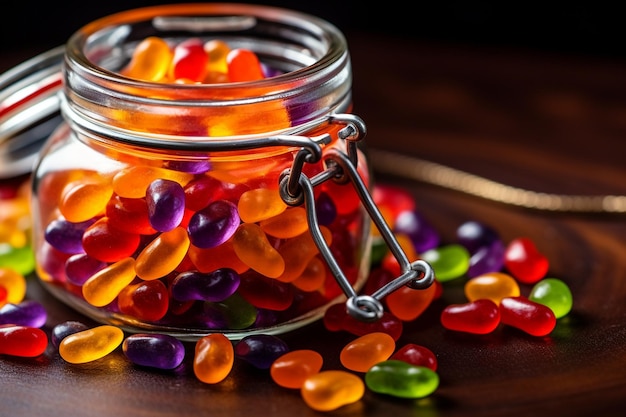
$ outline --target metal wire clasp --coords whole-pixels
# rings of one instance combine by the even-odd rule
[[[432,267],[426,262],[422,260],[410,262],[384,219],[357,170],[358,162],[357,144],[366,134],[365,124],[358,116],[347,114],[340,114],[329,117],[329,123],[346,125],[338,133],[339,138],[346,141],[347,154],[336,148],[329,148],[322,156],[327,169],[311,178],[307,177],[302,171],[305,162],[316,163],[320,160],[306,148],[301,148],[296,154],[292,167],[284,172],[280,184],[281,196],[286,203],[292,205],[305,204],[310,232],[320,252],[342,290],[347,297],[346,306],[348,313],[356,319],[368,322],[375,321],[381,318],[384,310],[381,299],[405,285],[417,290],[425,289],[434,283],[434,273]],[[344,183],[351,182],[369,216],[400,266],[402,274],[370,295],[359,295],[351,285],[336,261],[322,234],[315,209],[314,194],[314,187],[328,180]]]

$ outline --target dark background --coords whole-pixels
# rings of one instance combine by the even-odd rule
[[[414,37],[427,42],[431,42],[518,48],[557,53],[617,57],[626,58],[624,19],[617,2],[516,1],[488,1],[472,0],[404,2],[388,0],[379,2],[328,0],[264,1],[259,3],[290,8],[313,14],[330,21],[344,31],[350,41],[350,34],[357,31]],[[154,1],[137,0],[77,1],[72,0],[37,2],[24,0],[11,2],[11,7],[5,7],[0,18],[0,59],[5,53],[43,52],[66,41],[72,33],[86,23],[109,14],[137,7],[176,2],[176,0]],[[372,57],[373,64],[377,57]]]

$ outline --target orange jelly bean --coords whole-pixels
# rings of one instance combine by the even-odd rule
[[[67,336],[59,343],[59,355],[67,362],[77,364],[91,362],[102,358],[109,354],[122,344],[124,337],[123,331],[118,327],[110,325],[102,325],[91,329],[85,330]]]
[[[108,182],[103,179],[96,181],[94,177],[86,181],[80,180],[70,183],[64,188],[59,206],[59,210],[66,220],[77,223],[89,220],[94,217],[105,212],[106,205],[113,193],[113,190]]]
[[[328,370],[316,374],[306,379],[301,389],[301,395],[306,404],[311,408],[318,411],[331,411],[346,405],[354,403],[361,400],[365,392],[365,385],[362,379],[354,374],[340,370]]]
[[[261,80],[261,79],[265,78],[257,55],[251,50],[241,48],[237,48],[230,51],[226,57],[228,69],[228,74],[230,82],[240,82]]]
[[[161,81],[166,77],[172,57],[172,53],[169,46],[166,41],[158,37],[151,36],[144,39],[135,47],[131,60],[127,67],[121,73],[129,77],[147,81]]]
[[[5,303],[17,304],[24,300],[26,293],[26,286],[27,288],[26,278],[20,273],[10,268],[0,267],[0,287],[3,287],[6,292],[6,295],[4,301],[0,301],[0,307]]]
[[[170,231],[162,233],[143,249],[136,259],[135,271],[138,277],[144,280],[154,280],[165,276],[174,270],[184,258],[190,245],[189,237],[185,228],[178,227]]]
[[[437,290],[437,285],[430,285],[428,288],[419,290],[404,286],[390,294],[386,298],[387,306],[390,312],[401,320],[406,321],[410,321],[414,320],[422,314],[431,304],[435,297]]]
[[[221,382],[228,376],[232,369],[234,362],[234,348],[231,341],[223,334],[219,333],[215,333],[204,336],[196,342],[193,363],[193,368],[195,376],[201,381],[208,384],[215,384]]]
[[[342,350],[340,354],[340,360],[343,366],[350,370],[358,372],[367,372],[373,365],[386,360],[394,353],[395,347],[395,341],[389,334],[381,332],[374,332],[359,337],[346,345]]]
[[[307,231],[308,229],[308,223],[306,214],[306,210],[302,207],[294,207],[287,209],[283,212],[271,218],[261,221],[260,225],[266,234],[279,238],[286,239],[295,237]]]
[[[240,225],[235,234],[233,240],[233,245],[235,252],[239,258],[251,268],[264,275],[271,278],[279,277],[285,271],[285,261],[278,251],[273,247],[260,227],[254,223],[245,223]]]
[[[279,253],[285,261],[285,267],[284,272],[276,278],[283,282],[291,282],[300,277],[308,265],[310,260],[320,252],[310,233],[306,232],[285,242],[278,249]],[[332,233],[327,227],[319,226],[325,241],[329,246],[332,242]]]
[[[228,72],[227,56],[231,49],[227,43],[218,39],[214,39],[207,41],[204,45],[204,50],[208,56],[207,71],[220,73],[227,74]]]
[[[287,205],[282,199],[278,191],[274,189],[268,189],[260,188],[244,192],[240,197],[237,208],[240,217],[243,222],[252,223],[264,220],[269,219],[282,213],[287,209]]]
[[[308,349],[301,349],[288,352],[281,356],[272,363],[270,367],[270,375],[273,381],[280,386],[287,388],[298,389],[302,388],[307,378],[320,372],[323,365],[323,358],[318,352]]]
[[[501,300],[506,297],[515,297],[520,295],[520,289],[516,280],[510,274],[499,272],[491,272],[470,279],[465,283],[464,290],[465,295],[469,301],[474,301],[480,299],[488,299],[499,305]]]
[[[84,284],[82,288],[82,294],[86,301],[92,305],[99,307],[105,306],[112,302],[125,287],[131,283],[136,276],[135,269],[135,259],[128,257],[117,262],[99,271],[88,279]]]

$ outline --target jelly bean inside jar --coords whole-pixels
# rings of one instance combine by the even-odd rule
[[[369,265],[370,222],[355,183],[369,189],[368,163],[358,143],[365,135],[364,123],[351,113],[351,69],[345,38],[335,27],[318,18],[289,11],[249,5],[189,4],[151,7],[138,14],[131,10],[98,20],[82,28],[69,39],[63,64],[64,88],[60,103],[65,122],[51,134],[38,159],[33,176],[34,249],[37,275],[52,294],[102,324],[114,324],[134,333],[157,332],[195,341],[209,334],[222,333],[237,340],[251,334],[282,333],[321,318],[327,307],[344,298],[346,285],[359,291],[365,281]],[[349,181],[338,180],[349,167]],[[345,285],[336,285],[339,274]]]

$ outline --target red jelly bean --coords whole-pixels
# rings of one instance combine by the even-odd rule
[[[389,359],[403,361],[415,366],[423,366],[435,371],[437,370],[438,362],[434,353],[429,349],[423,346],[411,343],[408,343],[395,352]]]
[[[152,281],[146,281],[130,285],[124,288],[118,296],[118,305],[121,312],[129,315],[139,320],[152,321],[160,320],[167,313],[169,306],[169,295],[168,290],[161,280],[154,280]]]
[[[480,299],[464,304],[452,304],[447,306],[442,312],[440,316],[441,323],[446,329],[463,332],[477,334],[486,334],[491,332],[496,329],[500,322],[500,311],[497,304],[490,300],[486,299]]]
[[[206,68],[208,61],[208,56],[204,49],[204,44],[202,40],[198,38],[190,38],[176,45],[173,52],[174,54],[169,70],[171,79],[176,81],[182,79],[197,82],[202,81],[206,73]]]
[[[502,299],[500,303],[500,314],[502,323],[519,329],[533,336],[543,336],[547,335],[553,330],[556,325],[556,318],[552,310],[548,307],[530,300],[523,296],[507,297]]]
[[[254,81],[263,79],[264,75],[258,57],[253,51],[241,48],[237,48],[230,51],[227,56],[228,75],[229,81],[234,82]]]
[[[140,242],[140,235],[123,231],[112,226],[106,217],[100,219],[86,230],[83,236],[83,246],[87,254],[91,257],[104,262],[115,262],[132,255],[138,247]]]
[[[107,205],[106,212],[110,224],[117,229],[126,231],[132,233],[147,235],[151,235],[156,233],[156,229],[151,226],[148,211],[148,206],[145,198],[127,198],[115,195],[111,199]]]
[[[532,284],[537,282],[547,274],[549,267],[548,259],[542,254],[531,240],[527,238],[518,238],[511,241],[506,247],[504,263],[506,268],[516,279],[522,283]]]
[[[48,338],[46,333],[42,329],[26,326],[8,324],[6,325],[0,325],[0,354],[22,357],[35,357],[43,354],[47,347],[48,343]]]

